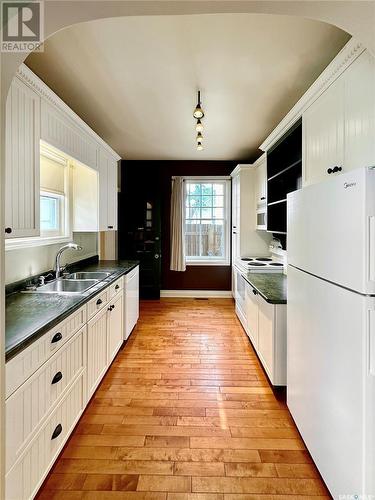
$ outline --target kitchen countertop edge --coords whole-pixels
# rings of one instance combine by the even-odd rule
[[[243,273],[242,275],[247,282],[253,287],[266,302],[276,305],[283,305],[287,304],[286,286],[287,276],[282,273]],[[272,293],[267,292],[272,287]],[[278,294],[278,298],[274,296]]]
[[[8,362],[42,336],[52,328],[61,322],[74,312],[80,308],[114,282],[121,277],[126,275],[139,265],[139,261],[126,261],[130,265],[126,268],[124,264],[121,267],[121,261],[117,263],[117,261],[99,261],[97,265],[91,265],[90,268],[97,267],[99,272],[104,267],[117,267],[110,276],[98,283],[97,285],[103,283],[103,285],[96,288],[93,292],[83,296],[81,300],[70,306],[63,312],[59,314],[54,318],[50,320],[42,326],[28,335],[17,343],[5,349],[5,360]]]

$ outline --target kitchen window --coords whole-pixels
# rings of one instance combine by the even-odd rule
[[[185,178],[185,249],[187,265],[230,265],[229,227],[230,215],[230,180],[225,178]]]

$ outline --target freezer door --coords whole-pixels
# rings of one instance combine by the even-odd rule
[[[289,266],[288,270],[287,403],[304,441],[333,497],[338,498],[342,495],[373,495],[375,475],[374,464],[374,376],[371,372],[369,337],[374,327],[368,319],[374,308],[374,300],[329,283]]]
[[[361,168],[294,192],[288,195],[288,263],[296,267],[328,280],[364,294],[375,294],[375,169]]]

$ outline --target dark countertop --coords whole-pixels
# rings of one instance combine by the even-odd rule
[[[282,273],[247,273],[242,275],[250,285],[268,302],[272,304],[287,304],[287,276]]]
[[[112,274],[92,287],[83,294],[71,295],[64,295],[39,293],[26,293],[18,292],[10,294],[6,298],[6,330],[5,334],[6,340],[5,346],[6,362],[40,337],[47,331],[60,322],[96,295],[104,288],[121,276],[126,274],[136,267],[139,263],[138,261],[100,261],[92,264],[82,266],[76,265],[69,270],[73,271],[77,270],[84,271],[95,271],[99,270],[111,272]]]

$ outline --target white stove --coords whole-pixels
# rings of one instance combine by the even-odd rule
[[[284,269],[284,264],[270,256],[268,257],[244,257],[240,259],[237,263],[238,267],[240,267],[242,271],[247,272],[257,273],[261,272],[274,273],[283,273]]]

